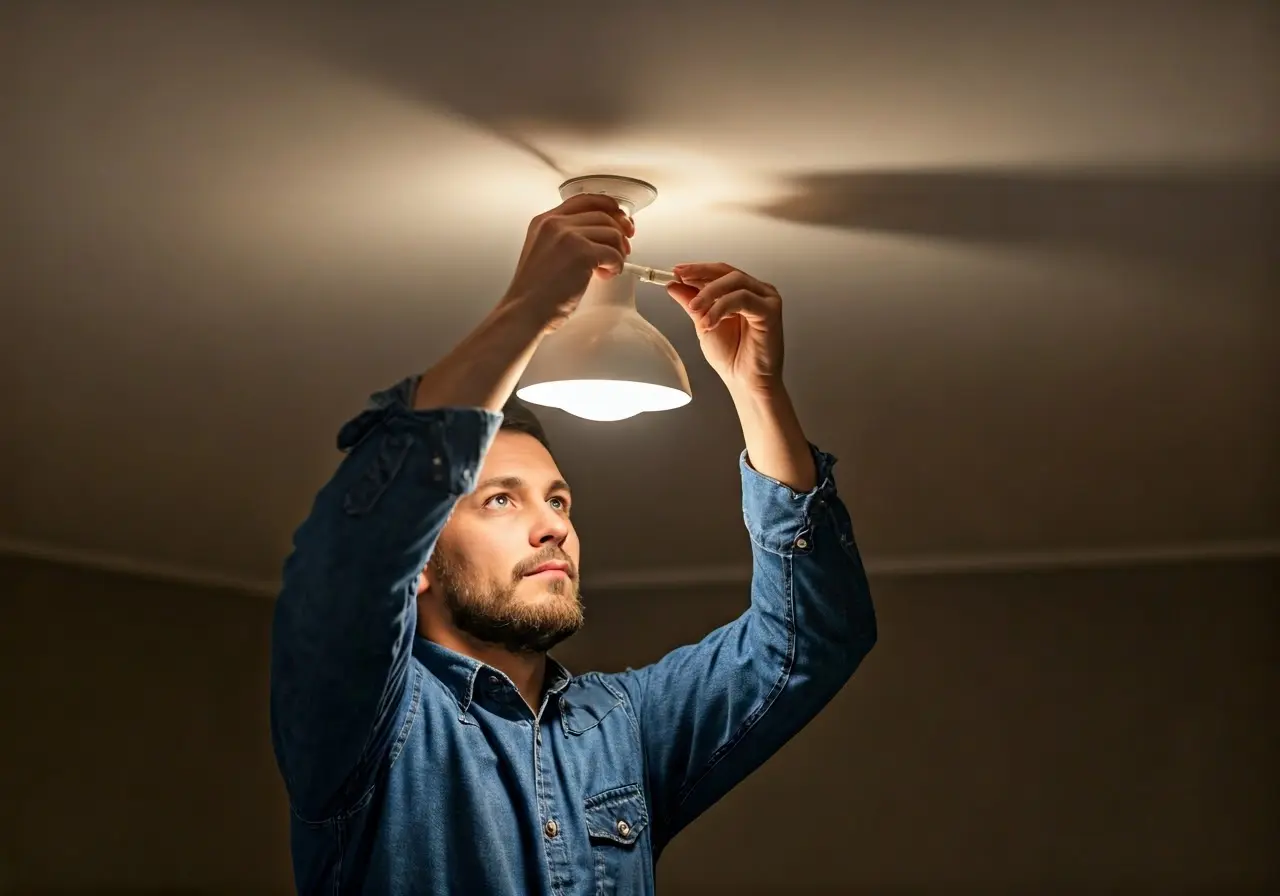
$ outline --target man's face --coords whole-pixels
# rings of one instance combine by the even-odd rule
[[[474,492],[459,501],[443,531],[425,571],[424,588],[440,597],[454,627],[473,638],[519,652],[545,652],[578,630],[584,621],[578,586],[579,543],[570,519],[570,492],[548,450],[531,435],[500,430],[486,457]]]

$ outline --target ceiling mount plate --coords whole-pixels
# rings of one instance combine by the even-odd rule
[[[567,180],[561,184],[559,190],[562,200],[584,193],[605,194],[616,200],[621,208],[630,216],[650,205],[657,197],[658,191],[652,184],[638,179],[618,175],[597,174],[577,177]]]

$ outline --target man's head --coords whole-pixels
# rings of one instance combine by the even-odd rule
[[[516,652],[545,652],[578,630],[584,622],[578,587],[579,542],[570,520],[570,492],[550,452],[544,431],[532,412],[514,397],[504,408],[504,420],[477,476],[477,488],[459,501],[441,535],[419,585],[419,614],[477,640]]]

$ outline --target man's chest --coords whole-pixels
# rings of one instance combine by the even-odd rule
[[[394,843],[383,844],[390,849],[414,849],[429,865],[455,867],[460,860],[475,867],[482,883],[505,888],[515,878],[533,892],[579,894],[651,892],[653,867],[647,782],[637,723],[619,696],[606,690],[549,700],[539,720],[516,698],[479,682],[473,699],[464,711],[457,703],[426,695],[387,775],[384,810]]]

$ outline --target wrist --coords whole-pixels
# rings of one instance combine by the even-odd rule
[[[549,330],[550,318],[544,313],[540,312],[536,304],[522,297],[508,295],[488,314],[480,326],[480,330],[506,337],[503,341],[515,343],[529,342],[532,347],[536,347]]]
[[[789,394],[781,382],[765,385],[760,384],[744,385],[729,384],[727,388],[733,403],[740,413],[745,412],[776,415],[780,412],[785,416],[794,414]]]
[[[528,325],[534,327],[541,336],[549,335],[564,324],[578,305],[582,297],[581,291],[576,297],[549,294],[535,290],[526,289],[516,292],[508,292],[499,304],[499,307],[515,313]]]
[[[778,387],[730,389],[743,434],[749,463],[758,473],[786,485],[798,493],[810,492],[816,485],[816,471],[809,445],[788,394],[779,383]]]

